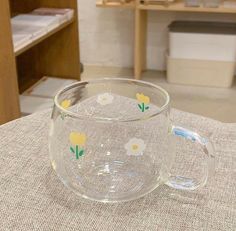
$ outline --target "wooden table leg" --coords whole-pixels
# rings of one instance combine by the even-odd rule
[[[141,10],[136,7],[135,12],[135,39],[134,58],[134,63],[135,61],[134,67],[134,71],[135,79],[140,79],[142,74],[142,71],[146,69],[146,48],[147,28],[147,11],[145,11]]]
[[[4,123],[17,118],[20,117],[19,100],[16,67],[15,60],[15,56],[13,51],[13,47],[10,22],[9,0],[1,0],[0,15],[1,28],[0,31],[0,124]]]

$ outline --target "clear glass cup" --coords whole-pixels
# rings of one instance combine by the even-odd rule
[[[52,165],[58,176],[66,186],[82,197],[101,202],[116,202],[127,201],[139,198],[152,191],[162,184],[166,184],[176,189],[193,190],[203,186],[206,182],[213,169],[214,158],[212,145],[207,139],[189,130],[172,125],[170,118],[170,98],[167,92],[160,87],[147,82],[130,79],[108,79],[80,82],[71,85],[60,91],[55,98],[55,105],[53,110],[49,137],[50,141],[49,148]],[[203,157],[201,171],[194,176],[174,176],[170,174],[175,158],[174,145],[169,141],[172,136],[180,137],[202,149]]]

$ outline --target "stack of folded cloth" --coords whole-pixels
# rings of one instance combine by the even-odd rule
[[[28,14],[20,14],[12,18],[11,20],[13,36],[14,48],[15,52],[39,38],[58,27],[62,24],[73,19],[74,14],[74,10],[72,9],[45,8],[38,8]]]

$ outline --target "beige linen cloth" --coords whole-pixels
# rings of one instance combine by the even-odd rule
[[[156,230],[177,231],[194,230],[236,231],[236,124],[226,124],[195,115],[179,111],[173,110],[172,115],[173,119],[177,124],[196,130],[203,134],[211,135],[211,138],[215,145],[215,153],[216,167],[214,175],[205,187],[195,192],[181,192],[163,185],[145,197],[131,202],[116,204],[104,204],[87,201],[78,197],[63,185],[51,168],[48,151],[48,127],[50,116],[50,112],[44,112],[23,118],[7,124],[0,127],[0,230],[24,230],[35,231],[59,230],[66,231],[79,230],[84,231],[89,230],[110,231],[116,230],[149,231]],[[186,147],[179,146],[177,152],[192,152]]]

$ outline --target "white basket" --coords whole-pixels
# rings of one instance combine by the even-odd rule
[[[168,57],[167,60],[167,81],[171,83],[183,84],[192,85],[206,86],[217,87],[231,87],[233,82],[235,69],[235,62],[231,61],[217,61],[186,59],[180,59]]]

